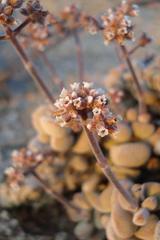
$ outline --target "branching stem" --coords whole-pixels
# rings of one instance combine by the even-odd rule
[[[74,35],[76,46],[77,61],[79,74],[78,73],[79,78],[79,82],[81,82],[81,84],[84,80],[84,59],[83,54],[82,47],[78,31],[76,31],[75,30]]]
[[[24,20],[25,21],[21,23],[18,27],[13,30],[13,31],[15,35],[15,36],[19,34],[31,21],[31,20],[32,19],[28,18]]]
[[[42,57],[43,60],[46,66],[47,66],[50,73],[51,74],[53,83],[59,86],[61,90],[64,86],[64,85],[62,81],[58,75],[56,71],[55,66],[52,64],[51,63],[48,57],[44,51],[38,51]]]
[[[130,191],[124,189],[123,187],[113,173],[110,167],[107,162],[107,158],[104,155],[100,147],[97,139],[95,135],[84,126],[84,130],[87,136],[92,150],[96,158],[96,159],[104,174],[107,178],[113,185],[122,195],[127,201],[131,206],[133,210],[136,210],[138,208],[138,204],[134,197],[131,195]]]
[[[28,57],[23,48],[17,39],[13,31],[8,27],[6,29],[6,33],[9,37],[12,44],[16,50],[20,57],[27,71],[28,72],[39,87],[39,88],[41,91],[49,101],[51,103],[55,102],[54,101],[54,99],[52,95],[49,90],[43,82],[40,75],[39,74],[33,64]]]
[[[50,188],[46,183],[39,175],[39,174],[36,173],[36,171],[33,171],[29,173],[32,174],[38,181],[41,185],[45,191],[47,193],[55,199],[65,207],[66,209],[71,208],[79,213],[80,213],[81,210],[73,204],[67,201],[65,198],[55,191],[50,189]]]
[[[120,48],[123,54],[124,59],[125,59],[132,76],[134,82],[136,86],[137,90],[139,105],[139,112],[142,113],[147,111],[145,103],[144,104],[143,90],[139,82],[137,75],[135,71],[129,55],[127,50],[125,46],[124,45],[120,45]]]

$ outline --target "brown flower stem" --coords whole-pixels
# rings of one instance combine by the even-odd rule
[[[79,75],[78,73],[79,77],[79,82],[81,82],[81,84],[84,80],[84,61],[82,47],[78,31],[76,31],[75,30],[74,35],[76,46],[77,59],[78,67]]]
[[[128,52],[129,55],[131,55],[135,53],[141,46],[142,45],[138,44],[136,45],[129,51]]]
[[[14,34],[17,35],[32,21],[30,20],[32,19],[28,18],[24,20],[25,21],[21,23],[18,27],[13,30]]]
[[[45,64],[48,68],[49,72],[50,71],[53,81],[53,83],[57,85],[58,84],[61,90],[64,86],[64,85],[62,81],[58,75],[55,68],[53,64],[52,65],[48,57],[44,51],[39,51],[40,55],[41,55],[43,60]]]
[[[143,94],[143,90],[140,84],[137,76],[132,63],[130,57],[126,48],[124,45],[120,45],[120,48],[122,51],[124,59],[125,59],[129,69],[132,75],[134,83],[135,83],[137,90],[139,105],[139,112],[142,113],[147,111],[146,106],[144,102]]]
[[[12,30],[8,27],[6,29],[6,33],[9,37],[12,44],[16,50],[20,57],[27,71],[28,72],[39,87],[39,88],[43,94],[48,99],[50,103],[53,103],[54,101],[54,99],[52,95],[46,86],[41,78],[41,77],[32,63],[28,57],[20,43],[18,41]]]
[[[9,40],[9,36],[5,35],[1,35],[0,38],[0,40]]]
[[[49,43],[47,49],[46,47],[46,51],[48,51],[55,48],[61,44],[66,40],[67,40],[67,38],[71,37],[71,33],[67,33],[62,37],[58,37],[55,39],[51,39]],[[55,34],[56,36],[56,33]],[[53,36],[54,38],[54,35]]]
[[[103,172],[107,178],[113,185],[122,195],[132,207],[134,211],[135,210],[138,208],[138,204],[134,197],[131,194],[128,190],[125,190],[113,173],[110,167],[107,162],[107,160],[102,151],[100,147],[96,137],[92,132],[88,130],[86,126],[84,126],[84,129],[87,136],[92,150],[97,160],[97,161]]]
[[[39,175],[39,174],[36,173],[36,171],[31,171],[30,174],[32,174],[38,181],[41,185],[45,191],[47,193],[55,199],[65,207],[66,209],[71,208],[76,211],[78,212],[82,211],[80,209],[73,204],[67,201],[65,198],[55,191],[50,189],[48,185],[46,183]]]

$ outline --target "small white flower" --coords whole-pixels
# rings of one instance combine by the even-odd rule
[[[6,176],[7,175],[11,175],[15,173],[15,169],[12,167],[8,167],[5,171]]]
[[[73,90],[77,91],[80,87],[80,84],[75,82],[76,83],[74,83],[70,85],[72,90]]]
[[[68,94],[68,92],[64,87],[61,92],[60,97],[63,98],[67,96]]]
[[[100,105],[106,105],[108,101],[108,98],[104,95],[100,96],[99,97],[98,95],[97,100]]]
[[[58,99],[60,100],[58,100],[53,104],[58,108],[62,108],[63,106],[63,99]]]
[[[126,2],[128,1],[124,0],[122,1],[122,5],[126,5],[128,3]]]
[[[87,124],[87,129],[90,130],[92,129],[92,124],[90,123]]]
[[[100,115],[102,111],[100,111],[102,110],[98,108],[94,108],[92,112],[93,112],[94,116],[96,116]]]
[[[106,128],[102,126],[98,128],[97,131],[97,132],[100,137],[104,137],[108,135],[109,133],[108,129],[106,129]]]
[[[89,89],[93,86],[93,84],[89,82],[83,82],[83,84],[84,88]]]
[[[39,162],[43,160],[43,155],[41,154],[39,154],[36,156],[36,160]]]
[[[77,94],[74,90],[71,95],[73,97],[71,98],[76,98],[77,96]]]
[[[88,96],[87,99],[87,103],[90,104],[93,102],[93,96]]]
[[[65,107],[67,107],[71,105],[72,104],[72,100],[68,97],[70,96],[66,96],[63,100],[63,103]]]
[[[19,152],[16,150],[12,151],[12,152],[11,156],[14,157],[18,157]]]
[[[73,100],[73,105],[78,108],[80,108],[82,103],[82,98],[80,97],[77,98]]]

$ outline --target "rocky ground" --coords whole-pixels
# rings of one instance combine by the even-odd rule
[[[31,124],[31,114],[36,107],[37,106],[44,101],[43,97],[38,93],[30,77],[25,73],[24,69],[15,53],[14,49],[8,44],[1,42],[0,47],[1,54],[0,55],[0,179],[3,179],[3,171],[9,164],[10,153],[13,149],[25,146],[27,142],[34,134]],[[105,47],[100,36],[89,36],[86,34],[82,34],[82,41],[85,54],[86,77],[102,83],[108,70],[112,67],[118,64],[115,54],[115,50],[113,46]],[[146,31],[155,39],[155,43],[151,44],[152,46],[147,49],[141,51],[136,55],[141,57],[150,53],[154,53],[158,54],[160,47],[159,48],[160,41],[159,18],[160,4],[156,4],[142,8],[141,14],[137,21],[138,28],[137,35],[142,31]],[[53,51],[48,51],[48,56],[55,65],[60,75],[64,81],[70,77],[74,80],[76,80],[76,73],[75,52],[73,48],[73,40],[68,40],[68,41]],[[83,0],[75,2],[80,2],[82,7],[87,11],[97,15],[105,11],[105,8],[110,5],[110,1],[102,1],[92,0],[92,4],[86,4],[86,1]],[[60,1],[47,0],[49,1],[44,0],[44,4],[51,10],[56,11],[72,1],[66,0]],[[58,240],[67,239],[63,231],[61,235],[53,239]],[[36,63],[38,63],[39,68],[43,67],[42,62],[36,59]],[[45,72],[46,80],[49,85],[54,89],[47,77],[47,72]],[[115,0],[111,2],[114,4],[120,1]],[[0,227],[0,234],[4,231]],[[37,239],[45,240],[43,238],[38,237]],[[6,236],[6,239],[13,239]],[[46,240],[50,240],[50,238],[44,238]],[[0,215],[0,224],[2,221]],[[28,237],[29,240],[33,238]],[[5,239],[0,237],[0,239]]]

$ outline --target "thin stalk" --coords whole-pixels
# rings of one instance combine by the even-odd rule
[[[38,181],[41,185],[45,191],[47,193],[55,199],[65,207],[66,209],[71,208],[79,213],[80,213],[81,210],[73,204],[67,201],[65,198],[55,191],[51,190],[44,180],[39,176],[40,175],[35,172],[37,171],[31,171],[30,174],[32,174]]]
[[[24,20],[25,21],[21,23],[18,27],[13,30],[14,34],[17,35],[32,21],[30,20],[32,19],[28,18]]]
[[[71,37],[72,34],[71,33],[67,33],[62,37],[58,37],[55,39],[51,39],[51,41],[49,43],[47,49],[46,47],[46,51],[48,51],[55,48],[64,42],[67,38]],[[53,34],[53,37],[56,36],[56,32],[54,36]]]
[[[45,53],[44,51],[39,51],[40,55],[41,55],[43,60],[45,64],[48,68],[48,69],[51,74],[53,81],[54,84],[59,85],[59,86],[61,90],[64,86],[63,82],[62,81],[58,75],[55,68],[53,64],[52,65],[48,57]]]
[[[121,50],[123,54],[124,59],[125,59],[129,69],[133,78],[133,80],[137,89],[138,98],[139,104],[139,112],[142,113],[147,111],[146,106],[144,102],[143,94],[143,90],[139,82],[137,75],[135,71],[129,55],[127,50],[125,46],[124,45],[120,45]]]
[[[78,31],[76,31],[75,30],[74,35],[76,46],[76,51],[77,57],[78,69],[79,73],[78,74],[79,78],[79,82],[81,82],[81,84],[84,80],[84,59],[83,54],[82,47]]]
[[[14,34],[14,33],[8,26],[6,29],[6,33],[9,37],[12,44],[16,50],[20,57],[27,71],[28,72],[39,87],[39,88],[43,94],[48,99],[50,103],[53,103],[54,101],[54,99],[52,95],[49,90],[43,82],[40,75],[39,74],[33,64],[28,57],[23,48],[19,42]]]
[[[92,150],[96,158],[98,163],[102,170],[104,174],[107,178],[113,185],[118,191],[124,197],[134,210],[136,210],[138,207],[137,201],[135,199],[131,194],[130,191],[124,189],[123,187],[113,173],[110,167],[107,162],[107,160],[102,151],[97,140],[96,136],[84,126],[84,129],[87,136]]]
[[[136,45],[129,51],[128,52],[129,55],[131,55],[135,53],[141,46],[142,45],[138,44]]]
[[[1,35],[0,38],[0,40],[9,40],[9,36],[7,35]]]

